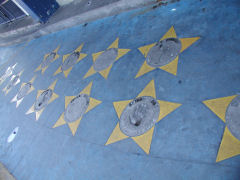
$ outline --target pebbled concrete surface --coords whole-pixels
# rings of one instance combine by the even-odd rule
[[[34,102],[36,95],[36,90],[28,95],[16,110],[15,103],[9,103],[16,94],[20,84],[6,96],[1,92],[0,97],[0,160],[17,179],[30,180],[102,179],[117,180],[127,179],[136,180],[154,179],[173,180],[189,179],[234,180],[240,178],[240,156],[236,156],[217,163],[215,161],[224,130],[225,124],[201,102],[206,99],[222,97],[239,93],[240,78],[239,47],[238,43],[240,39],[239,30],[239,0],[197,1],[186,0],[166,6],[150,8],[143,8],[123,13],[77,26],[14,46],[0,47],[0,70],[2,75],[6,68],[18,62],[15,71],[25,70],[21,77],[24,82],[28,82],[36,73],[38,76],[34,83],[35,90],[47,88],[56,78],[53,74],[61,64],[60,58],[53,62],[43,75],[34,72],[42,60],[45,54],[51,52],[60,44],[59,54],[63,55],[71,52],[84,42],[82,52],[89,55],[75,65],[67,79],[59,73],[55,91],[60,97],[46,107],[38,122],[34,121],[34,115],[24,115]],[[153,78],[155,82],[157,99],[179,102],[182,106],[159,122],[156,126],[153,136],[150,154],[146,155],[140,147],[130,139],[126,139],[107,146],[104,145],[117,123],[118,118],[111,102],[134,98]],[[173,24],[179,38],[201,36],[199,40],[179,55],[178,75],[174,76],[162,70],[155,70],[134,80],[134,78],[145,59],[137,49],[138,47],[158,41]],[[74,137],[67,126],[63,126],[53,129],[52,127],[64,110],[64,96],[76,96],[90,81],[93,81],[91,96],[103,102],[85,115]],[[106,49],[114,40],[119,36],[119,47],[132,50],[114,64],[107,80],[96,74],[86,79],[82,79],[92,64],[91,54]],[[18,134],[12,143],[6,143],[8,137],[15,127],[19,127]],[[1,89],[6,86],[8,80],[1,85]]]

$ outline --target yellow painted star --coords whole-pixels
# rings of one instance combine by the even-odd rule
[[[79,95],[84,94],[88,95],[89,97],[89,104],[85,112],[83,113],[85,114],[94,108],[102,102],[98,100],[91,97],[90,97],[92,85],[92,82],[91,82],[76,96],[66,96],[65,99],[65,109],[67,108],[69,104],[73,99]],[[68,124],[69,127],[71,131],[73,136],[74,136],[77,130],[81,120],[83,116],[83,115],[76,120],[72,122],[67,122],[64,118],[64,112],[63,112],[60,117],[57,121],[53,127],[54,128],[64,125],[64,124]]]
[[[13,70],[14,70],[17,64],[16,62],[13,66],[9,66],[6,70],[4,74],[0,77],[0,85],[10,76],[13,74]]]
[[[58,96],[55,92],[54,94],[54,89],[57,82],[57,80],[55,80],[47,89],[47,90],[51,90],[52,92],[51,98],[45,103],[47,103],[46,106],[45,106],[42,108],[38,110],[35,107],[36,102],[38,98],[42,95],[42,93],[46,92],[46,90],[38,90],[37,95],[35,102],[31,107],[26,113],[26,114],[35,113],[36,119],[37,122],[39,118],[43,112],[47,105],[48,105],[52,102],[57,98],[58,98]]]
[[[143,150],[146,154],[149,154],[153,134],[155,126],[155,124],[152,128],[145,133],[139,136],[131,137]],[[157,100],[160,106],[160,111],[159,116],[157,122],[158,122],[166,116],[172,112],[182,104],[159,100]],[[106,145],[125,139],[129,137],[122,132],[120,128],[119,123],[117,123],[117,124],[111,135],[106,143]],[[156,95],[155,88],[154,80],[152,80],[140,93],[137,97],[146,96],[150,96],[156,99]],[[114,102],[113,104],[115,109],[118,117],[120,119],[122,113],[125,108],[133,99],[129,100]]]
[[[232,157],[240,154],[240,141],[232,134],[227,126],[226,125],[225,130],[222,139],[221,144],[219,148],[218,153],[216,160],[216,162],[218,162]],[[237,97],[237,95],[233,95],[233,96],[224,97],[220,98],[203,101],[204,104],[214,113],[225,123],[226,123],[226,119],[225,118],[227,109],[232,100]]]
[[[15,75],[12,75],[10,81],[9,82],[2,91],[4,92],[5,96],[11,91],[13,87],[15,87],[19,82],[20,84],[21,79],[20,81],[20,76],[21,76],[24,70],[22,70],[22,71]]]
[[[44,74],[44,73],[48,67],[49,67],[50,63],[54,62],[55,60],[59,58],[58,49],[59,51],[60,46],[58,46],[55,50],[50,53],[44,55],[44,58],[42,62],[35,70],[35,72],[40,71],[41,71],[42,74]]]
[[[126,54],[131,50],[129,49],[120,49],[119,46],[119,38],[117,38],[107,49],[107,50],[111,49],[116,49],[117,51],[117,55],[114,60],[115,61],[103,70],[99,71],[100,75],[106,79],[107,79],[110,71],[112,67],[113,63]],[[96,73],[97,73],[97,72],[92,65],[91,67],[86,74],[85,73],[84,79]],[[102,51],[92,54],[93,62],[94,64],[98,58],[99,58],[101,54],[103,54],[106,50],[104,51]]]
[[[36,78],[36,76],[34,76],[28,83],[24,82],[22,83],[20,88],[18,92],[11,101],[12,102],[16,102],[16,108],[20,105],[26,95],[27,96],[29,94],[35,89],[33,85],[32,85]],[[21,97],[20,96],[19,98],[19,93],[23,87],[27,85],[29,85],[30,88],[29,88],[27,92],[22,92],[25,93],[20,95]]]
[[[66,61],[64,60],[67,60],[68,57],[74,53],[79,53],[79,56],[75,64],[79,62],[81,60],[87,56],[87,54],[81,53],[80,53],[82,49],[83,45],[83,42],[74,52],[64,55],[63,56],[62,60],[62,64]],[[63,72],[64,76],[67,78],[72,69],[74,65],[73,65],[67,69],[66,70],[62,70],[62,66],[63,65],[61,65],[54,74],[54,76],[62,72]]]
[[[179,57],[177,56],[174,60],[167,64],[158,68],[163,70],[174,75],[178,74],[177,73],[177,71],[178,61]],[[194,37],[192,38],[181,38],[179,39],[181,43],[181,48],[180,53],[182,52],[200,38],[198,37]],[[135,78],[137,78],[155,69],[156,69],[156,67],[152,67],[147,64],[146,59],[143,64],[137,74]],[[138,48],[139,50],[144,56],[146,58],[151,48],[155,46],[156,44],[157,43],[152,43],[154,44],[151,44]],[[173,25],[169,30],[160,40],[160,41],[168,38],[177,38],[177,36],[173,27]]]

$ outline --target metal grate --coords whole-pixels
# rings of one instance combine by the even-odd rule
[[[13,1],[9,0],[4,0],[6,1],[0,0],[0,24],[2,24],[14,21],[15,20],[23,17],[26,16],[22,10],[18,8],[18,7]]]

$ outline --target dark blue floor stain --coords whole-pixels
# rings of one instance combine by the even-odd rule
[[[156,179],[229,179],[234,180],[240,179],[240,155],[230,158],[219,163],[215,162],[225,125],[221,120],[202,104],[203,100],[238,94],[240,90],[240,65],[239,61],[240,45],[239,23],[240,5],[238,0],[224,1],[195,1],[185,0],[177,3],[149,10],[149,7],[128,12],[118,15],[91,22],[86,26],[81,25],[39,38],[28,43],[10,47],[0,48],[1,74],[6,68],[18,61],[15,72],[20,72],[23,68],[22,82],[28,82],[36,73],[38,76],[34,83],[35,91],[28,95],[16,110],[15,103],[10,103],[11,99],[17,92],[20,84],[6,96],[1,92],[0,97],[0,161],[4,163],[17,179],[23,180],[84,179],[135,180]],[[156,124],[151,147],[150,154],[146,155],[136,143],[130,139],[123,140],[110,145],[104,146],[118,120],[112,102],[135,98],[151,79],[155,80],[157,99],[181,103],[182,106]],[[136,79],[134,78],[145,59],[136,48],[158,41],[173,24],[179,38],[200,36],[201,38],[179,56],[178,75],[174,76],[162,70],[155,70]],[[64,97],[77,95],[90,81],[93,81],[91,96],[103,102],[84,116],[74,138],[66,125],[51,129],[64,110]],[[85,74],[92,65],[91,54],[105,49],[119,36],[119,48],[132,49],[113,65],[107,80],[101,77],[98,73],[88,78],[83,80]],[[61,74],[53,77],[53,74],[61,64],[61,58],[52,63],[43,75],[33,72],[42,61],[44,55],[50,52],[60,45],[59,54],[62,55],[73,52],[81,43],[85,43],[81,53],[87,53],[88,56],[75,65],[67,79]],[[25,115],[26,111],[31,107],[35,99],[37,90],[46,88],[57,78],[59,78],[54,91],[61,97],[54,101],[45,109],[38,122],[34,121],[34,114]],[[7,144],[7,138],[16,126],[19,126],[19,131],[15,139],[11,144]],[[5,86],[9,79],[1,85],[1,90]],[[176,11],[170,10],[176,7]]]

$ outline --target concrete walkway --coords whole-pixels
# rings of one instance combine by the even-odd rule
[[[240,107],[236,101],[239,96],[240,79],[239,46],[240,37],[239,10],[240,5],[238,0],[202,1],[184,0],[164,6],[150,6],[132,10],[79,25],[46,35],[14,46],[0,47],[0,160],[17,180],[147,180],[240,180],[240,147],[238,117],[229,121],[231,109]],[[145,96],[153,97],[152,106],[159,105],[159,113],[154,113],[154,121],[148,129],[138,136],[127,135],[121,128],[120,120],[127,107],[133,107],[134,103],[142,102]],[[149,55],[156,43],[161,46],[160,39],[181,44],[177,57],[162,65],[155,67],[148,64]],[[65,113],[70,105],[80,96],[83,104],[70,118]],[[25,87],[25,94],[22,98],[24,91],[19,91],[20,87]],[[105,63],[98,65],[100,58]],[[130,113],[129,118],[136,117]],[[111,50],[111,55],[106,55]],[[137,101],[131,101],[137,97]]]
[[[0,25],[0,46],[4,46],[11,45],[37,38],[41,36],[61,30],[67,28],[81,24],[90,22],[94,20],[118,14],[122,12],[150,5],[157,5],[155,6],[171,3],[176,1],[174,0],[166,0],[159,2],[152,0],[134,0],[130,1],[124,0],[106,0],[102,1],[96,0],[83,0],[79,2],[73,2],[69,4],[60,7],[56,13],[51,17],[47,23],[43,24],[35,21],[30,17],[26,17],[22,19],[19,19],[11,23]]]

